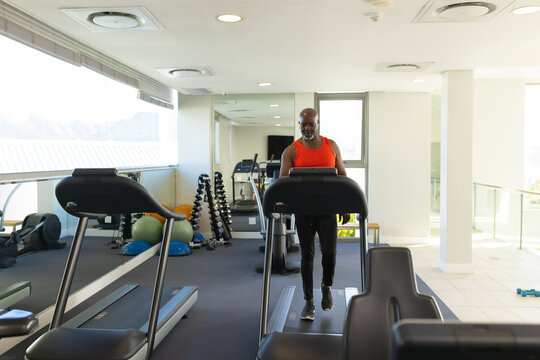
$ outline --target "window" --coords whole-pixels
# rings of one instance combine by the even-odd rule
[[[3,36],[0,36],[0,108],[0,155],[3,160],[0,164],[0,173],[37,172],[55,170],[68,170],[77,167],[138,167],[178,164],[177,145],[176,111],[157,106],[137,98],[137,89],[110,79],[84,67],[75,66]]]
[[[366,101],[365,94],[316,94],[316,100],[320,121],[320,132],[326,137],[333,139],[339,145],[348,176],[356,181],[366,193],[367,165],[366,157],[367,151],[367,126],[365,105]]]
[[[367,194],[367,126],[366,94],[316,94],[316,105],[318,109],[320,121],[320,131],[322,135],[335,141],[339,146],[348,177],[356,181],[365,194]],[[358,230],[341,229],[337,232],[339,237],[359,237]],[[349,222],[355,223],[358,221],[353,216]]]

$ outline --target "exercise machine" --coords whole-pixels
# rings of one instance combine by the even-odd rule
[[[506,324],[484,323],[470,323],[410,320],[405,320],[394,324],[393,328],[390,360],[430,360],[434,359],[447,360],[475,360],[482,359],[497,360],[540,359],[540,326],[533,324]]]
[[[250,159],[246,159],[237,163],[232,173],[232,197],[231,212],[234,214],[256,214],[258,210],[256,200],[253,199],[254,194],[253,194],[247,177],[241,177],[244,175],[249,175],[250,171],[259,173],[259,164]],[[237,176],[242,178],[240,180]]]
[[[294,215],[291,215],[290,229],[287,228],[284,214],[282,215],[275,222],[273,235],[275,239],[275,246],[272,253],[272,272],[281,274],[298,273],[300,270],[300,263],[287,260],[287,247],[289,240],[295,233]],[[265,217],[259,191],[253,176],[254,165],[250,168],[249,177],[256,199],[259,214],[261,230],[260,232],[264,239],[267,230],[265,226]],[[256,270],[259,274],[263,272],[263,262],[256,265]],[[252,164],[255,164],[257,160],[258,154],[255,154]],[[264,252],[265,246],[261,246],[260,250]]]
[[[268,162],[264,163],[264,168],[261,163],[261,175],[263,179],[263,189],[270,185],[273,180],[278,178],[281,166],[281,160],[273,160],[273,156]],[[285,217],[286,231],[287,235],[286,240],[286,249],[288,253],[293,252],[299,252],[299,246],[295,244],[295,219],[294,215],[284,215]],[[264,245],[259,248],[262,253],[264,253],[265,246]],[[262,214],[262,209],[263,208],[259,207],[259,213]],[[264,191],[261,193],[264,194]]]
[[[21,229],[14,231],[9,236],[0,236],[0,268],[10,267],[15,264],[17,256],[30,252],[48,249],[60,249],[65,247],[65,243],[58,241],[61,233],[61,224],[57,215],[50,213],[34,213],[26,216],[23,221]]]
[[[122,176],[117,176],[117,169],[75,169],[72,175],[62,180],[56,187],[56,196],[58,201],[67,212],[79,218],[77,227],[58,294],[53,317],[48,331],[34,342],[26,351],[26,360],[54,359],[58,360],[95,359],[121,360],[132,359],[149,359],[154,349],[187,312],[197,300],[198,290],[193,286],[183,286],[165,287],[164,283],[168,256],[174,221],[185,220],[185,214],[171,212],[154,199],[141,184]],[[127,284],[63,324],[63,318],[86,228],[90,218],[99,218],[102,214],[131,213],[135,212],[153,212],[163,216],[166,220],[154,286],[147,287],[135,284]]]
[[[333,213],[340,213],[339,209],[344,212],[360,212],[358,206],[366,203],[360,196],[346,196],[337,190],[333,182],[340,183],[342,179],[348,186],[357,186],[354,181],[345,177],[337,176],[336,168],[292,168],[288,177],[276,179],[265,191],[263,205],[264,216],[269,219],[266,231],[265,262],[263,276],[263,298],[261,312],[261,323],[260,334],[261,338],[273,332],[300,333],[341,334],[348,303],[351,297],[358,293],[358,289],[352,286],[344,289],[332,289],[332,295],[334,299],[334,307],[332,311],[319,314],[313,322],[304,321],[300,320],[300,313],[305,303],[302,290],[296,291],[296,286],[286,286],[282,288],[270,320],[268,322],[268,304],[270,273],[273,266],[274,257],[272,253],[276,247],[284,246],[284,240],[275,235],[275,228],[280,222],[284,214],[315,215]],[[366,263],[363,258],[367,244],[365,237],[360,236],[360,256],[362,265]],[[315,302],[320,301],[320,291],[314,291]],[[358,200],[356,209],[352,207],[353,200]]]
[[[31,294],[31,283],[28,281],[21,281],[16,283],[6,284],[0,283],[0,309],[6,309],[11,307],[18,302],[27,297]]]
[[[0,338],[6,337],[26,335],[32,332],[38,325],[38,320],[35,314],[24,310],[12,309],[12,306],[23,299],[29,296],[31,292],[31,284],[28,280],[10,284],[0,284]]]
[[[440,312],[433,298],[418,293],[409,249],[403,248],[375,248],[367,251],[367,204],[363,193],[356,183],[347,177],[337,176],[337,169],[327,168],[317,169],[300,168],[291,170],[289,177],[277,179],[265,192],[263,206],[265,215],[270,218],[266,240],[265,266],[261,309],[258,360],[299,360],[308,359],[312,360],[387,359],[390,349],[389,342],[392,324],[402,319],[418,318],[429,319],[441,319]],[[360,293],[350,297],[344,316],[342,331],[312,331],[310,327],[294,332],[285,327],[280,331],[267,320],[271,264],[272,260],[271,251],[274,244],[271,230],[277,217],[276,213],[321,214],[358,213],[360,232]],[[332,310],[335,315],[342,316],[341,312],[336,313]],[[277,308],[282,299],[278,299]],[[336,306],[339,300],[335,298]]]
[[[540,359],[540,326],[529,324],[507,324],[444,322],[436,303],[432,297],[418,293],[410,249],[394,247],[377,247],[361,253],[361,271],[360,276],[363,292],[351,298],[343,329],[343,335],[335,334],[268,332],[266,325],[266,314],[268,303],[269,268],[273,259],[267,251],[261,311],[260,343],[257,358],[261,360],[377,360],[381,359],[402,360],[430,360],[435,358],[445,360],[461,359],[466,360],[488,359],[493,360]],[[319,179],[303,177],[305,181],[301,186],[293,177],[281,179],[268,189],[263,204],[266,214],[298,210],[298,205],[314,198],[321,202],[320,208],[313,202],[311,210],[317,213],[350,212],[359,212],[361,235],[361,243],[365,244],[367,208],[363,194],[342,176],[334,180],[322,175]],[[267,246],[273,246],[272,238],[267,236]],[[357,204],[347,203],[349,199]],[[324,184],[324,193],[320,190]]]
[[[0,283],[0,338],[6,337],[26,335],[32,332],[38,325],[38,320],[35,314],[27,311],[15,309],[10,309],[14,304],[26,297],[30,295],[31,289],[30,281],[23,281],[6,285]]]

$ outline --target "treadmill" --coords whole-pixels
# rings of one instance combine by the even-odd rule
[[[265,268],[262,299],[258,360],[375,360],[388,359],[397,360],[462,359],[461,353],[453,349],[455,357],[447,358],[442,354],[446,351],[438,347],[436,341],[441,339],[438,333],[432,337],[434,341],[430,343],[426,342],[425,332],[418,332],[414,356],[410,356],[411,336],[401,338],[405,340],[397,342],[400,357],[390,357],[392,327],[407,319],[428,320],[440,322],[442,318],[438,307],[433,297],[418,293],[411,255],[409,248],[380,247],[367,250],[367,205],[363,192],[353,180],[343,176],[337,176],[336,168],[310,169],[296,168],[291,171],[289,177],[277,179],[266,191],[263,204],[265,215],[271,218],[268,234],[271,234],[277,213],[321,214],[346,213],[357,213],[360,224],[360,277],[361,293],[352,297],[349,302],[342,333],[333,332],[325,333],[310,331],[300,333],[288,332],[286,324],[283,331],[269,331],[273,319],[267,324],[268,300],[273,241],[271,235],[266,238]],[[478,336],[472,331],[465,334],[453,333],[457,339],[445,343],[449,349],[457,342],[464,348]],[[505,339],[508,349],[514,345],[510,334]],[[403,334],[409,335],[413,332],[404,328]],[[480,358],[493,359],[489,356]]]
[[[198,296],[198,289],[193,286],[164,287],[165,274],[174,221],[185,220],[185,214],[171,212],[156,201],[142,185],[126,177],[117,176],[117,169],[75,169],[72,175],[62,180],[56,187],[56,196],[58,201],[67,212],[78,217],[79,221],[67,261],[49,331],[40,337],[27,349],[25,359],[30,360],[105,359],[109,360],[148,359],[152,355],[152,351],[187,312],[196,301]],[[134,212],[154,212],[166,218],[164,233],[154,287],[147,287],[135,284],[125,285],[67,322],[62,323],[72,281],[89,218],[98,218],[105,214],[128,213]]]
[[[32,332],[38,326],[38,320],[36,315],[31,312],[10,308],[17,302],[30,295],[31,291],[31,283],[28,281],[23,281],[11,284],[0,284],[0,338],[6,337],[26,335]]]
[[[274,332],[293,333],[308,333],[341,335],[349,301],[354,295],[358,294],[357,288],[352,287],[344,289],[332,289],[332,295],[334,299],[334,308],[328,312],[318,313],[314,321],[301,321],[300,316],[304,302],[302,290],[297,291],[295,286],[283,286],[271,318],[268,322],[268,302],[270,282],[270,275],[272,268],[272,254],[275,243],[274,228],[283,214],[315,214],[340,213],[347,212],[360,214],[360,257],[361,269],[365,268],[365,256],[367,249],[366,225],[365,220],[367,216],[367,206],[364,196],[354,181],[346,177],[338,176],[336,168],[292,168],[288,178],[280,178],[273,182],[266,190],[263,203],[264,215],[269,219],[266,231],[266,238],[263,291],[259,340],[265,336]],[[320,302],[320,291],[314,291],[314,302]],[[361,275],[361,285],[363,291],[365,282],[363,269]],[[325,188],[320,188],[322,178],[325,183]]]
[[[9,308],[21,300],[29,296],[31,292],[31,283],[28,281],[23,281],[10,284],[0,284],[0,309],[5,309]]]
[[[255,162],[251,159],[244,159],[236,164],[231,176],[232,180],[232,197],[231,212],[234,214],[255,214],[258,212],[256,200],[250,199],[236,199],[236,190],[237,184],[249,184],[250,181],[248,179],[242,180],[236,180],[235,177],[236,174],[243,174],[248,175],[250,171],[260,172],[259,164]],[[251,187],[249,185],[245,187],[251,191]]]

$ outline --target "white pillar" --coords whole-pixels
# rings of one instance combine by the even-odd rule
[[[205,173],[212,177],[213,143],[213,104],[211,96],[201,95],[185,95],[179,94],[178,111],[178,149],[179,167],[176,187],[177,205],[184,204],[193,204],[195,194],[198,184],[198,175]],[[210,234],[210,228],[208,210],[205,205],[202,210],[200,229],[199,231],[207,238]]]
[[[440,217],[441,221],[440,232],[440,255],[437,266],[444,272],[461,273],[468,273],[473,271],[472,264],[472,167],[473,149],[472,145],[473,127],[473,107],[474,79],[472,70],[464,71],[449,71],[443,74],[442,78],[441,115],[441,168]]]

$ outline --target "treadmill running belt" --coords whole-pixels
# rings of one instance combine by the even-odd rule
[[[127,294],[100,312],[80,326],[82,328],[118,329],[139,329],[148,321],[153,292],[153,286],[138,286]],[[161,301],[160,308],[176,294],[183,287],[164,287]]]
[[[345,317],[347,308],[346,304],[345,289],[332,289],[332,294],[334,302],[334,307],[329,311],[323,311],[320,304],[322,295],[320,289],[314,289],[315,317],[315,321],[303,320],[299,318],[305,302],[302,290],[298,289],[294,293],[283,331],[283,332],[300,333],[342,334]]]

